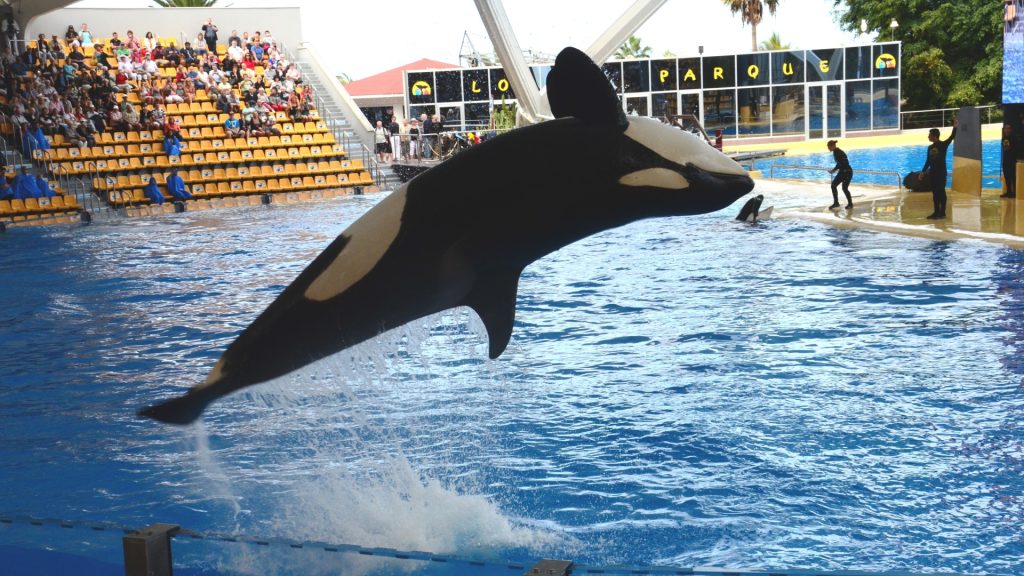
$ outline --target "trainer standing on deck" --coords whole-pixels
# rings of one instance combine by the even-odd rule
[[[849,210],[853,208],[852,198],[849,189],[849,185],[852,179],[853,173],[852,167],[849,162],[847,154],[837,146],[837,140],[831,140],[827,142],[828,150],[832,152],[836,164],[834,168],[829,170],[829,174],[836,173],[831,183],[832,196],[834,201],[829,209],[835,209],[840,207],[838,199],[838,188],[841,183],[843,192],[847,200],[846,210]]]
[[[1017,159],[1021,157],[1021,139],[1019,134],[1013,129],[1013,125],[1009,123],[1004,123],[1002,130],[1001,146],[1002,156],[1002,167],[1003,175],[1006,186],[1006,192],[1000,196],[1006,198],[1016,198],[1016,165]]]
[[[929,129],[928,138],[931,143],[928,148],[926,162],[921,172],[921,179],[928,178],[930,182],[933,196],[934,212],[926,218],[931,219],[946,219],[946,211],[947,196],[945,188],[947,175],[946,155],[949,145],[954,140],[959,123],[958,119],[954,119],[951,134],[946,140],[940,140],[940,131],[936,128]]]

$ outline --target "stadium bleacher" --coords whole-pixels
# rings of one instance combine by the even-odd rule
[[[315,108],[309,108],[308,117],[293,119],[287,110],[267,111],[275,117],[277,134],[230,137],[223,126],[230,115],[219,110],[209,90],[197,89],[191,103],[163,103],[167,118],[177,118],[180,124],[180,155],[169,155],[164,149],[164,130],[109,130],[95,134],[95,146],[77,145],[55,130],[45,136],[50,148],[32,150],[32,160],[46,173],[59,196],[43,201],[9,200],[0,202],[0,221],[14,222],[73,214],[81,208],[75,197],[58,188],[59,175],[80,178],[103,202],[132,216],[174,211],[286,201],[303,201],[353,193],[357,188],[374,187],[374,181],[362,160],[350,158]],[[177,169],[195,198],[176,208],[163,185],[171,169]],[[149,112],[157,106],[141,102],[139,80],[129,80],[132,91],[115,93],[116,102],[128,102]],[[168,203],[162,206],[152,205],[141,189],[154,177]],[[93,46],[82,47],[85,58],[75,74],[92,75],[95,69]],[[173,65],[160,67],[161,76],[173,78],[177,70]],[[95,40],[112,60],[115,54],[109,43],[99,39]],[[20,145],[13,126],[6,125],[6,137]],[[253,72],[259,80],[267,63],[265,59]],[[236,85],[230,89],[241,102],[245,97]],[[31,70],[19,80],[29,82],[35,73]],[[61,50],[66,58],[71,52],[66,43]],[[227,47],[220,43],[217,52],[223,56]],[[116,66],[107,71],[112,77],[117,74]],[[7,96],[2,96],[0,104],[8,104]],[[56,61],[58,69],[65,61]]]

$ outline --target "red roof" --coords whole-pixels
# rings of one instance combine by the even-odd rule
[[[349,94],[355,97],[361,96],[400,95],[404,94],[403,77],[403,72],[407,70],[423,70],[460,68],[459,66],[429,59],[422,59],[358,80],[350,82],[345,87]]]

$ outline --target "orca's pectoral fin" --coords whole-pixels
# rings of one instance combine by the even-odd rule
[[[497,273],[478,280],[472,291],[466,296],[465,305],[471,307],[479,316],[487,329],[489,344],[489,358],[495,359],[502,354],[510,341],[515,315],[518,282],[520,270]]]

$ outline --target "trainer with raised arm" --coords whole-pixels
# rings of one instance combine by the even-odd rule
[[[954,139],[959,125],[958,119],[954,119],[952,131],[946,140],[940,140],[940,131],[936,128],[929,129],[928,138],[931,143],[927,150],[927,158],[919,178],[923,179],[928,178],[932,189],[934,209],[933,213],[926,218],[931,219],[946,219],[946,213],[947,196],[946,189],[947,170],[946,157],[948,148]]]

